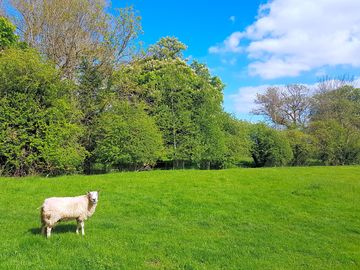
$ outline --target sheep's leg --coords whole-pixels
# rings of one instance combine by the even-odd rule
[[[45,231],[46,227],[44,224],[42,224],[41,229],[41,235],[45,235]]]
[[[52,228],[48,226],[49,227],[46,227],[47,238],[49,238],[51,236],[51,232]]]
[[[84,236],[85,235],[84,230],[84,221],[81,221],[80,225],[81,224],[82,235]]]
[[[76,234],[79,234],[79,230],[81,227],[81,223],[78,219],[77,222]]]

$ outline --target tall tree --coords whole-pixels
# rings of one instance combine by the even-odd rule
[[[12,5],[20,15],[15,18],[23,38],[29,45],[36,48],[50,59],[55,62],[57,66],[61,68],[65,77],[74,78],[74,71],[81,62],[84,56],[96,60],[104,64],[115,63],[129,55],[129,51],[132,47],[133,42],[141,30],[140,22],[140,18],[131,7],[117,10],[117,17],[106,12],[107,5],[105,0],[11,0]]]
[[[309,90],[306,86],[294,84],[295,85],[288,85],[284,88],[276,87],[269,87],[264,94],[257,94],[255,102],[259,107],[253,111],[254,114],[266,116],[270,121],[276,125],[292,128],[304,127],[308,120],[310,101]]]
[[[236,166],[241,165],[244,161],[248,161],[251,157],[251,145],[250,136],[251,124],[238,120],[233,116],[227,113],[223,113],[223,115],[220,119],[222,124],[225,136],[225,144],[226,148],[225,155],[225,166]]]
[[[175,38],[171,38],[171,43],[168,38],[164,38],[151,47],[147,57],[136,61],[130,65],[124,66],[114,75],[113,88],[118,97],[134,102],[139,101],[146,103],[149,115],[155,118],[158,126],[163,135],[166,153],[166,161],[172,162],[174,168],[183,167],[187,164],[199,164],[204,163],[206,168],[213,164],[218,164],[224,161],[225,143],[224,134],[221,121],[223,84],[219,78],[211,76],[206,66],[195,61],[190,67],[184,59],[180,58],[182,55],[181,51],[186,47]]]

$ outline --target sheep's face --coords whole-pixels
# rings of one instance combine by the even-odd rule
[[[98,191],[92,191],[87,193],[88,197],[91,202],[91,203],[96,204],[98,201]]]

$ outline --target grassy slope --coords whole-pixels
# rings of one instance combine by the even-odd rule
[[[360,269],[360,167],[313,167],[309,168],[244,169],[218,171],[160,171],[137,173],[126,173],[92,176],[68,176],[50,179],[38,178],[14,179],[0,178],[0,269],[194,269]],[[63,223],[56,227],[51,239],[47,240],[39,235],[39,210],[36,209],[46,197],[78,195],[89,189],[102,189],[97,211],[93,217],[85,223],[86,237],[76,236],[74,223]]]

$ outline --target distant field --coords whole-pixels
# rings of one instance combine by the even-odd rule
[[[125,173],[91,176],[67,176],[49,179],[36,177],[20,179],[0,178],[0,269],[220,269],[360,269],[360,167],[313,167],[303,168],[238,169],[218,171],[159,171],[135,173]],[[75,235],[75,222],[62,223],[54,229],[51,239],[47,240],[39,234],[39,208],[44,198],[54,196],[73,196],[101,188],[99,205],[93,217],[85,223],[85,237]]]

